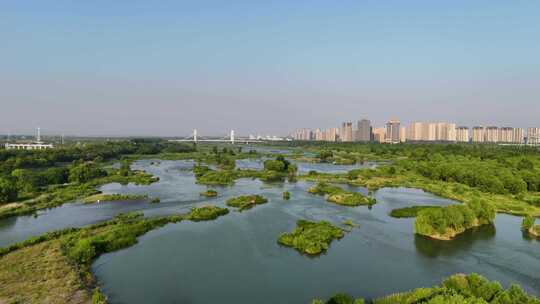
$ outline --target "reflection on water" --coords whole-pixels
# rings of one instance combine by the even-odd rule
[[[540,237],[537,237],[532,235],[527,231],[522,231],[522,235],[524,240],[531,242],[539,242],[540,245]]]
[[[396,219],[387,215],[392,209],[416,205],[433,205],[444,206],[455,202],[416,189],[398,188],[385,188],[373,193],[378,202],[371,210],[364,206],[351,208],[328,203],[323,197],[309,194],[307,190],[313,183],[306,182],[265,184],[258,180],[240,179],[231,187],[216,187],[219,193],[218,197],[210,199],[198,195],[208,187],[196,184],[191,168],[193,161],[163,161],[157,163],[144,159],[135,163],[134,168],[146,170],[160,178],[159,183],[143,186],[111,184],[102,187],[103,191],[109,193],[139,193],[161,198],[160,205],[141,202],[122,203],[114,202],[93,205],[71,204],[41,212],[37,218],[22,217],[0,221],[0,247],[49,231],[72,226],[80,226],[109,219],[121,212],[143,211],[147,217],[185,212],[191,207],[209,203],[224,207],[227,198],[245,194],[261,194],[268,198],[269,202],[242,213],[234,211],[212,222],[185,222],[171,224],[142,236],[135,246],[102,256],[93,264],[92,269],[112,303],[210,303],[214,302],[237,303],[309,303],[313,297],[327,298],[338,292],[346,292],[356,296],[372,298],[421,286],[431,286],[440,282],[443,277],[460,272],[477,272],[503,284],[518,283],[529,292],[536,293],[540,290],[540,242],[525,239],[520,229],[521,218],[498,214],[494,226],[485,226],[468,232],[449,242],[434,241],[413,235],[413,219]],[[350,220],[360,225],[340,240],[333,242],[326,254],[313,259],[303,256],[291,248],[278,246],[277,239],[281,233],[293,230],[298,219],[325,220],[343,226],[343,221]],[[256,167],[261,165],[260,160],[245,160],[243,166]],[[282,191],[291,192],[291,201],[282,200]],[[366,193],[364,188],[343,186],[348,190]],[[308,164],[319,170],[326,170],[326,164]]]
[[[483,226],[472,228],[459,235],[451,241],[446,241],[436,240],[420,235],[415,235],[414,242],[418,252],[428,257],[451,256],[461,252],[469,250],[474,245],[476,241],[487,240],[494,238],[496,234],[496,229],[494,225],[483,225]]]

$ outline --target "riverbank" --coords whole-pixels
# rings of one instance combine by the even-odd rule
[[[308,192],[312,194],[326,196],[326,200],[329,202],[341,205],[348,206],[373,205],[377,202],[375,199],[357,192],[351,192],[347,191],[337,186],[331,185],[321,182],[308,189]]]
[[[415,221],[414,228],[415,233],[421,235],[434,239],[448,241],[453,239],[458,235],[470,229],[484,225],[492,225],[495,218],[495,212],[494,208],[484,201],[476,200],[464,205],[453,205],[445,207],[424,209],[418,213]]]
[[[411,291],[398,293],[369,301],[366,303],[379,304],[439,303],[453,303],[457,304],[462,303],[489,303],[498,304],[502,303],[509,304],[539,304],[540,300],[536,297],[529,295],[516,285],[512,285],[505,290],[497,281],[490,281],[482,276],[473,273],[468,275],[464,274],[456,274],[444,279],[440,285],[428,288],[419,288]],[[319,299],[312,300],[312,304],[331,304],[335,303],[344,304],[356,304],[366,302],[361,298],[354,298],[347,294],[337,294],[325,302]]]
[[[35,198],[0,206],[0,219],[16,216],[32,214],[40,210],[57,207],[66,203],[100,194],[98,188],[103,185],[111,183],[117,183],[125,185],[131,183],[138,185],[148,185],[159,181],[159,178],[142,170],[130,170],[126,175],[121,175],[118,169],[108,168],[106,176],[93,179],[83,183],[73,183],[58,185],[53,185],[48,187],[37,196]]]
[[[228,209],[211,206],[205,206],[198,208],[193,208],[189,213],[155,218],[143,218],[141,213],[132,213],[119,215],[113,220],[83,228],[71,228],[42,235],[8,247],[0,249],[0,280],[2,284],[0,291],[0,302],[11,303],[41,303],[48,300],[58,303],[87,303],[93,300],[97,304],[107,302],[99,290],[98,284],[90,271],[90,264],[101,254],[114,251],[131,246],[137,243],[137,238],[149,231],[163,226],[170,223],[175,223],[185,220],[197,221],[212,220],[228,213]]]
[[[257,205],[264,204],[268,202],[268,199],[260,195],[242,195],[244,196],[240,196],[228,199],[226,202],[226,205],[232,207],[238,208],[239,211],[242,211],[253,208]]]
[[[149,199],[148,195],[123,194],[107,194],[99,193],[101,194],[97,194],[84,198],[83,201],[84,203],[89,204],[105,202],[120,201],[124,201],[145,200],[149,200]]]
[[[344,230],[331,224],[326,221],[312,222],[304,220],[298,220],[296,228],[290,233],[282,233],[278,239],[278,243],[284,246],[291,247],[302,253],[309,255],[318,255],[327,250],[331,242],[336,239],[340,239],[344,236],[345,232]]]

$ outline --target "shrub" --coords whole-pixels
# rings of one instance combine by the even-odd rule
[[[215,197],[219,194],[218,193],[217,191],[212,189],[208,189],[207,191],[203,192],[200,193],[201,196],[210,197]]]
[[[288,200],[290,199],[290,192],[286,191],[284,191],[283,194],[283,199]]]
[[[453,205],[445,207],[425,209],[419,212],[415,222],[415,232],[418,234],[444,239],[449,239],[469,228],[480,225],[491,224],[495,217],[495,212],[492,206],[482,201],[474,200],[466,205]]]
[[[202,221],[215,219],[220,216],[228,214],[229,210],[226,208],[222,208],[215,206],[204,206],[200,207],[191,209],[190,213],[187,215],[187,219],[194,221]]]
[[[535,220],[535,218],[529,215],[525,217],[524,217],[522,222],[521,229],[526,231],[530,229],[534,226]]]
[[[239,196],[234,198],[228,199],[226,203],[228,205],[227,206],[239,208],[240,211],[246,210],[251,208],[257,205],[267,203],[268,201],[266,198],[260,195],[242,195],[244,196]]]
[[[394,209],[390,212],[389,216],[396,218],[409,218],[416,217],[421,210],[431,209],[442,208],[439,206],[414,206],[410,207],[407,207]]]
[[[316,222],[312,222],[304,220],[299,220],[294,231],[290,233],[283,233],[278,239],[278,243],[285,246],[292,247],[299,251],[299,252],[311,255],[317,255],[327,250],[329,245],[332,240],[342,238],[344,235],[344,230],[325,221]]]

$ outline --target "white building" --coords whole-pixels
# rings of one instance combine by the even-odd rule
[[[36,142],[32,143],[6,143],[5,145],[5,149],[27,150],[38,150],[54,148],[52,144],[48,144],[41,141],[40,130],[40,128],[37,128]]]
[[[527,135],[527,143],[533,145],[540,145],[540,128],[528,128]]]
[[[20,143],[14,144],[6,143],[5,146],[6,149],[12,149],[31,150],[38,150],[54,148],[52,144],[38,143]]]
[[[456,128],[456,141],[459,142],[469,142],[469,128],[467,127],[462,127],[464,126]]]

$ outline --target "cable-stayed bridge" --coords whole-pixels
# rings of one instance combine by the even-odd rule
[[[229,134],[222,137],[213,138],[209,137],[205,137],[198,135],[197,130],[198,129],[194,129],[192,135],[188,137],[177,139],[173,139],[168,141],[175,142],[192,142],[196,143],[201,142],[225,142],[233,144],[237,143],[240,144],[247,144],[252,143],[263,142],[263,140],[259,139],[236,137],[235,136],[234,130],[231,130]]]

